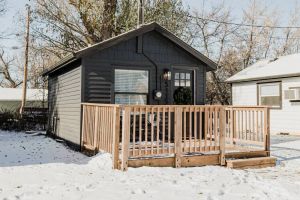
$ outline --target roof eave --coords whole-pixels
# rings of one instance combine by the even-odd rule
[[[73,53],[69,54],[69,55],[65,57],[61,60],[53,65],[48,69],[47,69],[42,72],[42,76],[44,77],[55,71],[56,71],[69,64],[77,60],[78,59],[78,55],[77,57],[76,53]]]
[[[244,79],[232,80],[227,80],[224,82],[229,83],[239,83],[243,82],[258,81],[274,79],[287,78],[295,77],[299,77],[300,75],[300,73],[290,73],[292,74],[277,75],[261,77],[256,77]]]

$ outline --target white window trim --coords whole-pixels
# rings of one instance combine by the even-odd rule
[[[261,94],[260,96],[261,86],[266,85],[275,85],[275,84],[279,86],[279,96],[278,96],[280,99],[280,104],[277,106],[270,106],[271,108],[276,109],[281,109],[282,107],[282,82],[280,81],[276,81],[272,82],[261,82],[257,83],[257,105],[261,105],[261,96],[262,98]],[[270,96],[271,95],[266,95],[262,97]]]

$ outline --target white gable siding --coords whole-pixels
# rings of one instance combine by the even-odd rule
[[[275,134],[281,132],[300,133],[300,102],[292,102],[284,99],[284,90],[286,90],[290,87],[300,87],[300,77],[295,77],[291,78],[287,78],[281,79],[282,83],[282,109],[271,109],[270,114],[271,114],[270,118],[271,122],[270,126],[271,130],[271,133]],[[252,82],[232,83],[232,105],[257,105],[257,81],[250,81]],[[274,80],[278,82],[278,79]],[[271,79],[267,81],[272,81]]]

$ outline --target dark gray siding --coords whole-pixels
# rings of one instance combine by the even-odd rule
[[[206,65],[198,60],[178,46],[155,31],[151,31],[143,35],[142,46],[145,56],[141,53],[137,53],[138,40],[137,38],[133,38],[101,51],[93,51],[83,58],[83,65],[85,68],[84,81],[83,85],[84,89],[84,96],[83,101],[87,102],[110,103],[114,103],[114,68],[145,69],[149,70],[150,74],[149,96],[148,103],[151,104],[172,104],[172,87],[165,88],[165,84],[161,79],[164,69],[168,69],[172,71],[175,68],[187,68],[195,70],[195,85],[196,89],[195,93],[196,99],[196,104],[204,104],[205,94],[205,83]],[[161,101],[157,101],[153,99],[153,90],[157,89],[163,91],[163,97]],[[156,63],[157,69],[153,63]]]
[[[80,144],[81,105],[81,67],[78,61],[70,70],[70,68],[62,72],[58,72],[49,76],[48,82],[49,96],[49,127],[53,133],[62,138],[75,144]],[[56,116],[58,120],[54,120]]]

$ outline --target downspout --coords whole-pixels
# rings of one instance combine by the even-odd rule
[[[156,86],[156,90],[158,90],[158,67],[156,63],[146,54],[145,55],[144,48],[144,41],[142,37],[143,36],[138,36],[141,37],[142,43],[142,49],[141,53],[155,68],[155,76],[156,74],[155,78]],[[161,79],[160,81],[160,88],[161,86]],[[159,105],[159,100],[158,103]]]

